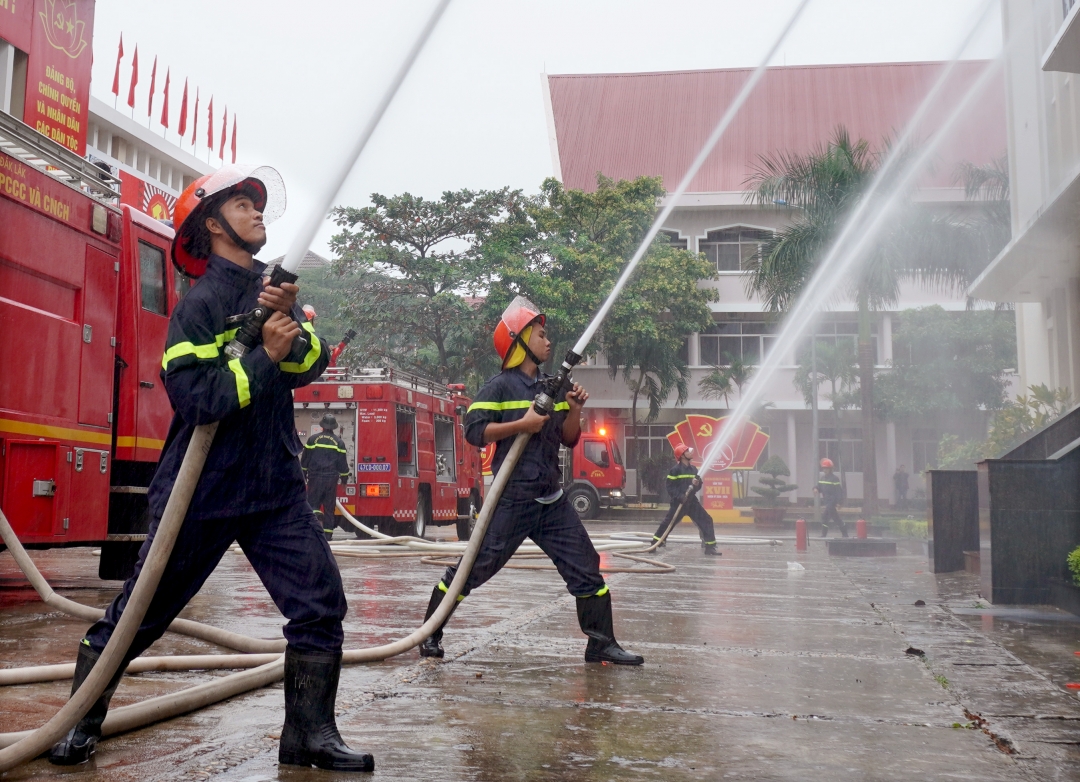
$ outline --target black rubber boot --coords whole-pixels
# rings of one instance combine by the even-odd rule
[[[49,760],[52,764],[66,766],[81,764],[88,761],[95,752],[111,698],[115,692],[126,666],[122,666],[114,676],[102,694],[75,727],[71,729],[65,737],[54,745],[50,751]],[[99,654],[93,651],[89,645],[80,643],[76,661],[71,694],[73,695],[85,681],[99,658]]]
[[[704,555],[711,556],[722,556],[722,552],[719,551],[716,542],[710,543],[703,543],[702,547]]]
[[[279,763],[341,771],[374,771],[373,755],[354,751],[343,742],[336,725],[334,710],[341,666],[341,652],[297,652],[288,646],[285,658],[285,721],[281,736],[279,750]]]
[[[659,543],[658,548],[666,547],[666,540],[661,538],[660,536],[654,535],[652,541],[653,544]]]
[[[456,607],[456,602],[449,616],[435,632],[419,646],[419,652],[421,657],[443,658],[444,651],[441,645],[441,641],[443,634],[443,629]],[[435,612],[445,596],[445,592],[437,584],[433,589],[425,615],[425,623]]]
[[[627,652],[619,645],[614,636],[610,592],[603,595],[576,599],[580,627],[589,638],[585,654],[585,662],[606,662],[625,665],[641,665],[644,661],[643,657]]]

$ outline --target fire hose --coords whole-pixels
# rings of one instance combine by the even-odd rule
[[[0,736],[0,774],[42,754],[74,727],[98,698],[122,663],[150,604],[172,550],[216,432],[217,423],[196,427],[134,590],[110,640],[82,686],[54,716],[35,731]],[[748,80],[715,129],[686,176],[656,220],[601,307],[534,404],[540,412],[552,412],[557,396],[569,386],[571,370],[582,358],[591,339],[648,248],[667,215],[762,75],[769,61],[810,0],[802,0],[763,61]],[[110,711],[102,726],[103,738],[188,712],[280,680],[284,673],[284,657],[279,653],[256,668],[229,675],[192,688]],[[451,584],[433,615],[419,628],[406,637],[382,646],[343,652],[342,663],[374,662],[400,654],[424,642],[448,617],[470,573],[498,501],[531,435],[518,433],[491,486]],[[339,178],[290,248],[282,267],[293,272],[322,222],[344,178],[352,168],[450,0],[440,0],[356,144],[349,164],[339,168]],[[0,526],[10,550],[22,549],[1,511]],[[32,563],[24,552],[19,567]],[[645,550],[655,550],[659,542]]]

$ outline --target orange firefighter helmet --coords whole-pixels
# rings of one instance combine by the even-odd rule
[[[823,469],[830,469],[834,467],[834,464],[831,459],[827,458],[822,458],[819,466]]]
[[[206,262],[210,254],[210,235],[205,226],[206,218],[215,217],[238,245],[254,253],[260,248],[250,246],[240,238],[219,214],[220,206],[231,196],[239,193],[250,196],[256,209],[262,213],[264,226],[269,224],[284,212],[286,201],[284,184],[276,169],[266,166],[232,164],[223,166],[214,173],[201,177],[189,185],[177,200],[174,209],[175,236],[172,247],[172,258],[176,267],[188,277],[196,278],[205,273]]]
[[[685,456],[692,459],[695,455],[695,452],[693,448],[681,443],[674,447],[674,455],[677,460],[681,460]]]
[[[521,334],[534,323],[545,324],[546,318],[533,303],[521,296],[517,296],[504,311],[495,329],[493,337],[494,346],[503,363],[503,368],[507,367],[516,352],[528,353],[526,341]],[[515,346],[520,346],[521,351],[514,351]]]

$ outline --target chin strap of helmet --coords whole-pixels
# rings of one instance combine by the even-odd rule
[[[253,256],[261,249],[262,245],[255,244],[242,239],[224,217],[221,212],[220,207],[215,207],[211,215],[222,227],[233,242],[239,247]]]

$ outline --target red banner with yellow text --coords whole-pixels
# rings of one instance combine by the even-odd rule
[[[0,0],[0,37],[24,52],[29,52],[31,44],[33,21],[35,17],[35,0]]]
[[[44,135],[80,155],[85,154],[92,61],[92,38],[95,0],[17,0],[18,5],[33,5],[32,29],[29,52],[23,121]]]

